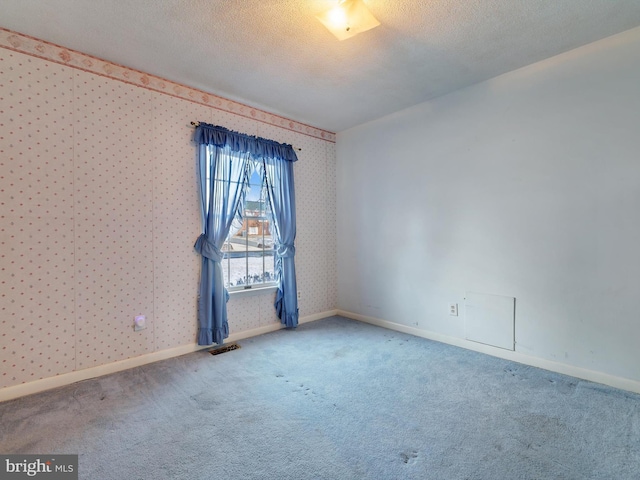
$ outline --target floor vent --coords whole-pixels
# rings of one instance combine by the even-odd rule
[[[239,349],[240,345],[233,343],[231,344],[230,344],[219,347],[209,350],[208,350],[210,354],[215,355],[216,355],[228,352],[234,350]]]

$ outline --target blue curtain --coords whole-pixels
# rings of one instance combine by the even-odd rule
[[[229,334],[226,304],[229,297],[225,287],[221,262],[223,255],[221,251],[237,212],[242,210],[245,186],[247,182],[246,172],[250,154],[232,151],[230,147],[200,144],[198,158],[203,220],[203,232],[197,240],[194,247],[202,256],[202,265],[198,304],[198,320],[199,324],[198,345],[222,344]]]
[[[295,204],[295,196],[293,172],[293,163],[265,157],[263,161],[264,165],[268,197],[271,208],[273,220],[273,234],[275,238],[275,273],[278,284],[275,306],[277,314],[282,324],[291,329],[298,325],[297,289],[294,258],[295,252],[296,223]]]
[[[248,165],[251,160],[263,161],[269,192],[268,196],[272,211],[276,245],[275,268],[279,283],[275,306],[282,323],[288,327],[297,327],[298,314],[294,259],[295,221],[295,203],[293,179],[293,163],[297,158],[292,146],[231,131],[222,127],[201,123],[195,130],[195,140],[198,145],[198,165],[203,223],[203,232],[196,242],[195,248],[202,256],[202,268],[198,303],[198,345],[222,344],[229,333],[226,306],[229,296],[224,284],[221,261],[223,256],[221,249],[228,235],[234,219],[242,211],[248,182]]]

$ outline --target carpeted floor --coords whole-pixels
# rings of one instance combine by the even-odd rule
[[[337,317],[302,325],[294,331],[281,331],[239,342],[242,348],[215,356],[200,352],[0,404],[0,453],[79,454],[79,478],[102,480],[157,479],[447,479],[640,479],[640,395],[634,394]]]

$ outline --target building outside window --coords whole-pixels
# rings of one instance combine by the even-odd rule
[[[225,280],[225,287],[231,291],[271,285],[276,285],[274,271],[274,247],[271,229],[271,213],[267,196],[265,180],[259,167],[250,176],[242,218],[242,224],[237,216],[223,247],[224,258],[222,263]]]

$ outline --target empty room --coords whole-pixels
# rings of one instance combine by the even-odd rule
[[[638,479],[640,475],[640,5],[637,0],[275,0],[271,1],[169,0],[0,0],[0,479],[424,479],[433,480]]]

